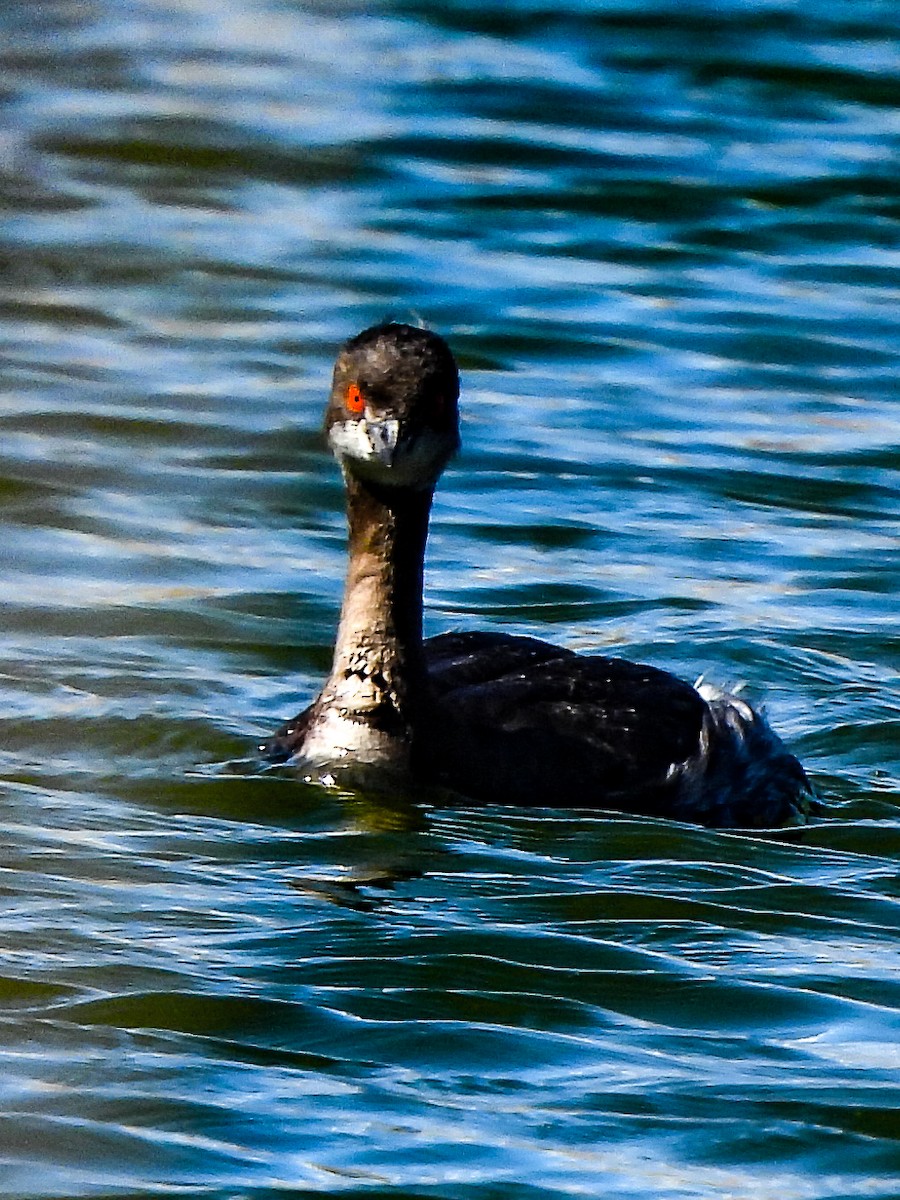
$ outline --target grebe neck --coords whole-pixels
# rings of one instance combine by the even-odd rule
[[[345,470],[349,532],[349,561],[332,669],[314,709],[302,756],[316,763],[338,763],[345,758],[408,769],[417,719],[421,719],[428,688],[422,641],[422,604],[423,564],[432,491],[378,487]]]

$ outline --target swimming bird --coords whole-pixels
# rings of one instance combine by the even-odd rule
[[[422,640],[423,562],[434,486],[459,445],[458,368],[448,344],[434,332],[392,322],[370,328],[347,341],[337,356],[325,419],[325,436],[343,471],[347,501],[349,560],[332,668],[318,698],[258,748],[269,761],[295,764],[305,777],[332,783],[350,765],[411,782],[440,785],[474,801],[512,805],[604,808],[719,826],[765,827],[804,822],[816,806],[804,769],[760,715],[741,699],[707,685],[692,686],[666,671],[614,657],[579,654],[532,637],[496,632],[453,632]]]

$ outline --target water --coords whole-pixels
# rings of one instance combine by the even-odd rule
[[[897,596],[900,159],[898,12],[892,0],[530,3],[63,0],[7,3],[0,14],[2,255],[0,448],[2,891],[0,1190],[4,1196],[339,1196],[799,1200],[900,1196],[898,917],[900,832]],[[428,630],[490,626],[645,659],[689,677],[744,683],[805,762],[828,802],[828,819],[811,828],[755,837],[573,810],[425,809],[310,790],[289,779],[222,773],[313,692],[328,664],[343,567],[342,490],[318,434],[330,360],[340,339],[385,316],[421,317],[449,336],[464,368],[464,449],[438,493],[428,565]]]

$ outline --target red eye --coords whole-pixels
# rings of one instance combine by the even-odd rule
[[[358,415],[362,414],[365,409],[365,399],[359,387],[355,384],[350,384],[347,390],[345,398],[345,405],[347,410],[352,413]]]

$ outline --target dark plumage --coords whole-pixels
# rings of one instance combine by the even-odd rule
[[[510,804],[606,807],[715,825],[761,827],[805,820],[814,805],[805,772],[761,717],[740,700],[710,688],[697,689],[662,670],[613,658],[579,655],[536,639],[484,632],[445,634],[423,642],[421,636],[422,561],[433,485],[457,445],[458,372],[448,346],[434,334],[399,324],[370,329],[347,343],[337,360],[325,428],[344,472],[348,495],[350,562],[333,669],[319,698],[259,748],[270,761],[295,761],[307,775],[328,777],[345,764],[360,762],[447,786],[475,800]]]

